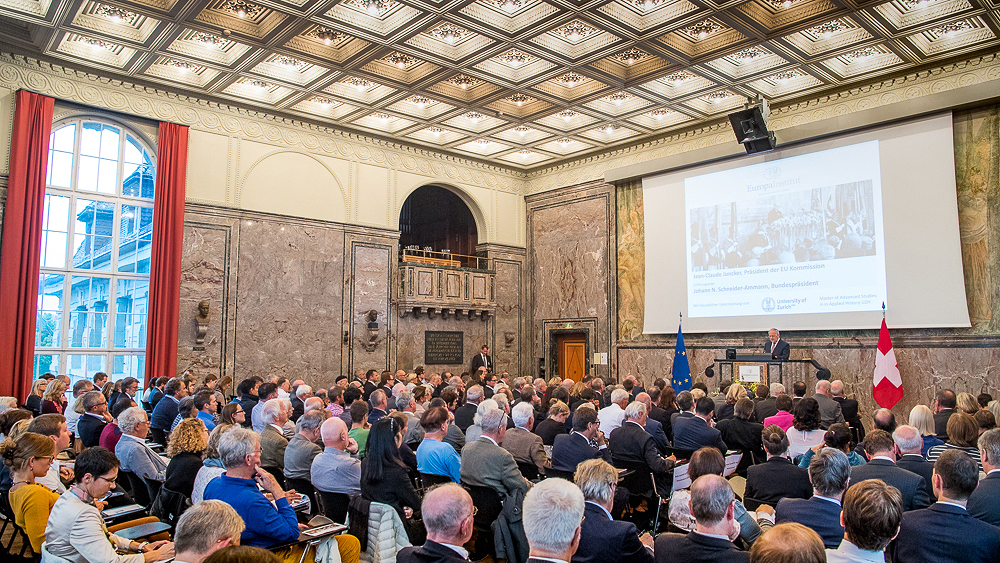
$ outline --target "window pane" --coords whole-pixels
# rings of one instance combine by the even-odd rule
[[[152,199],[154,190],[155,179],[153,166],[146,164],[139,165],[126,163],[124,166],[122,194],[131,197],[139,197]]]
[[[118,162],[114,160],[101,159],[99,163],[98,182],[97,189],[100,193],[111,194],[116,194],[116,189],[118,166]]]
[[[120,136],[119,129],[104,124],[102,132],[100,155],[102,159],[108,159],[117,162],[120,152]]]
[[[73,159],[72,153],[68,153],[55,151],[50,151],[48,166],[47,184],[51,186],[66,188],[71,188],[72,168]]]
[[[116,300],[116,311],[114,348],[144,348],[146,341],[146,331],[148,304],[149,286],[148,280],[135,280],[119,279],[117,283]]]
[[[102,125],[99,123],[91,123],[83,123],[80,150],[81,155],[92,156],[96,157],[100,155],[100,145]]]
[[[143,382],[145,371],[145,354],[116,354],[112,356],[112,370],[109,376],[111,381],[116,381],[128,377],[134,377]]]
[[[98,187],[99,159],[87,156],[81,156],[79,161],[77,189],[81,191],[96,192]]]
[[[63,126],[52,132],[50,140],[50,149],[57,151],[72,153],[74,150],[74,141],[76,129],[76,123]]]
[[[67,364],[65,373],[70,376],[73,383],[81,379],[87,379],[92,378],[93,374],[99,371],[106,371],[107,356],[103,354],[97,355],[87,355],[69,354],[67,357]]]
[[[148,273],[151,242],[152,220],[153,211],[151,207],[123,205],[121,221],[119,254],[118,263],[120,272]]]
[[[73,267],[83,269],[110,270],[112,235],[114,223],[114,203],[83,199],[76,199],[76,217],[74,241]]]
[[[107,346],[108,326],[108,303],[110,287],[110,280],[106,278],[95,278],[80,276],[73,276],[72,281],[69,308],[70,321],[69,332],[69,347],[95,348]]]
[[[66,259],[66,247],[69,217],[70,198],[61,196],[46,195],[43,210],[43,226],[40,265],[44,267],[60,268],[65,267]]]
[[[36,347],[62,347],[61,336],[63,301],[63,295],[65,276],[56,274],[43,274],[39,278],[39,291],[36,316]]]
[[[56,374],[60,373],[59,366],[60,354],[35,354],[34,358],[33,381],[46,373]]]

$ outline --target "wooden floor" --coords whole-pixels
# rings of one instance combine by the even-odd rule
[[[8,558],[6,552],[0,551],[0,558],[5,563],[27,563],[33,561],[31,557],[31,550],[30,545],[26,551],[26,557],[20,559],[17,555],[21,550],[23,545],[20,537],[14,539],[13,544],[9,552],[11,554]],[[1,538],[2,546],[6,546],[11,541],[14,530],[13,525],[7,525]],[[2,526],[4,521],[0,518],[0,526]]]

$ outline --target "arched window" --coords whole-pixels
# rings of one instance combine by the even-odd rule
[[[74,381],[91,377],[97,371],[107,372],[112,380],[133,376],[142,379],[144,371],[155,170],[155,153],[139,134],[118,123],[94,118],[71,118],[55,123],[51,134],[43,218],[34,366],[34,378],[47,372],[69,374]]]

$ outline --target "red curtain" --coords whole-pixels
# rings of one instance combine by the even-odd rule
[[[176,376],[182,246],[188,139],[188,127],[170,123],[161,122],[159,126],[157,167],[154,206],[150,274],[150,288],[147,333],[145,376],[147,384],[153,377]]]
[[[3,222],[2,252],[0,252],[0,395],[12,396],[23,402],[29,392],[33,373],[33,367],[40,252],[48,153],[55,99],[23,90],[16,93],[16,102],[11,149],[9,179]]]

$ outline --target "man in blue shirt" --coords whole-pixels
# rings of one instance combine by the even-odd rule
[[[427,410],[422,416],[420,422],[425,434],[416,452],[418,471],[423,474],[437,475],[451,478],[456,483],[461,483],[461,458],[450,444],[443,442],[449,428],[449,412],[443,407],[434,407]]]
[[[195,406],[198,411],[197,417],[203,421],[209,432],[213,431],[216,425],[214,421],[214,415],[217,411],[218,404],[213,391],[200,391],[195,395],[194,400]]]
[[[161,444],[166,445],[168,440],[172,424],[178,413],[178,405],[181,399],[189,395],[187,385],[180,377],[169,380],[165,388],[165,397],[158,402],[152,413],[150,420],[150,434],[152,439]]]

